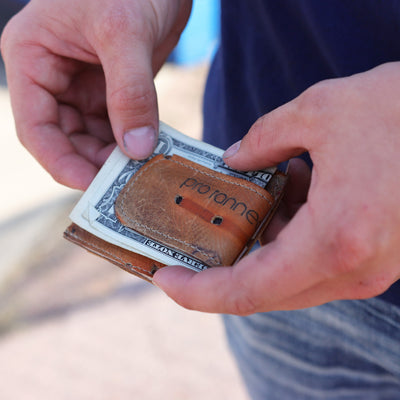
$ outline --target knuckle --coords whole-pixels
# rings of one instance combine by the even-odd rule
[[[313,136],[317,142],[326,142],[326,121],[331,119],[332,110],[342,106],[343,98],[345,94],[343,89],[344,85],[340,85],[337,81],[332,79],[319,82],[308,88],[299,96],[293,101],[293,105],[296,109],[298,115],[301,115],[301,118],[304,129],[315,133],[319,132],[321,133]],[[324,126],[324,130],[320,128]]]
[[[352,273],[360,269],[371,261],[374,254],[371,242],[366,234],[366,231],[360,227],[347,224],[338,229],[334,237],[332,248],[334,262],[333,267],[333,271],[335,275]]]
[[[251,134],[247,135],[247,139],[251,148],[254,149],[258,149],[262,148],[265,134],[266,130],[266,117],[261,117],[255,122],[251,128]]]
[[[230,296],[226,299],[225,309],[230,313],[235,315],[244,316],[256,313],[261,309],[261,305],[259,297],[255,293],[255,289],[248,280],[248,272],[246,272],[246,268],[242,268],[238,265],[232,268],[233,289]]]
[[[119,87],[110,92],[109,99],[111,104],[112,104],[122,112],[132,113],[133,111],[138,116],[145,116],[149,115],[155,103],[155,95],[153,91],[153,86],[143,83],[147,81],[147,77],[138,75],[131,79],[136,82],[134,85],[130,85]]]
[[[8,38],[6,28],[4,28],[3,32],[0,37],[0,53],[4,56],[5,54],[6,46]]]
[[[128,34],[137,37],[144,38],[151,32],[145,29],[145,19],[140,15],[140,11],[133,4],[130,8],[123,4],[117,5],[113,3],[100,10],[93,30],[95,37],[101,45],[118,45],[118,41],[116,39]]]
[[[29,151],[31,151],[30,148],[32,143],[32,139],[36,133],[36,131],[37,127],[31,127],[27,124],[29,123],[24,123],[19,121],[15,121],[15,129],[16,135],[19,141],[23,147]]]
[[[22,146],[27,149],[29,148],[29,143],[27,137],[27,136],[22,130],[17,127],[16,126],[16,131],[17,137]]]
[[[260,153],[260,149],[268,149],[276,143],[281,143],[283,136],[288,138],[293,143],[299,145],[303,143],[302,133],[307,126],[298,106],[298,101],[293,100],[275,109],[259,118],[252,126],[248,135],[246,135],[245,139],[251,150],[256,154]]]
[[[196,310],[196,308],[190,298],[190,296],[182,296],[178,295],[174,300],[177,304],[187,310],[194,311],[192,310]]]
[[[375,297],[380,295],[388,289],[391,283],[388,279],[379,277],[375,277],[374,279],[369,279],[366,284],[363,281],[364,291],[364,297],[362,298],[368,298]]]
[[[251,296],[247,293],[242,291],[236,294],[229,302],[226,308],[232,314],[240,316],[245,316],[253,314],[258,311],[258,305],[254,301]]]
[[[330,85],[328,81],[324,81],[316,84],[307,89],[298,97],[294,101],[298,114],[301,115],[306,126],[310,128],[314,127],[317,122],[330,110],[332,99],[332,91],[329,89]]]
[[[4,28],[0,38],[0,50],[2,55],[5,56],[8,51],[12,46],[13,38],[13,34],[15,21],[15,17],[10,20],[9,21]]]
[[[51,176],[56,183],[64,185],[65,183],[65,179],[63,175],[60,171],[50,171]]]
[[[128,17],[126,11],[122,5],[118,5],[117,7],[107,7],[102,11],[98,17],[96,33],[100,40],[107,40],[112,39],[118,34],[119,30],[123,30],[127,28],[128,22],[129,24]]]
[[[290,102],[284,106],[284,107],[266,114],[258,119],[253,125],[244,139],[250,150],[254,155],[260,154],[260,149],[268,148],[272,143],[278,142],[282,134],[282,125],[286,123],[291,119],[292,107],[290,107]]]
[[[387,290],[391,284],[395,279],[391,279],[387,276],[383,275],[372,274],[365,279],[359,279],[356,283],[349,288],[349,294],[346,298],[357,299],[366,299],[378,296]]]

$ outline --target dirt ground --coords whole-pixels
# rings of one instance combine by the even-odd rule
[[[157,289],[135,277],[67,242],[61,236],[68,223],[68,214],[81,194],[55,183],[19,144],[15,135],[7,90],[4,86],[0,91],[0,118],[3,142],[0,148],[0,167],[2,183],[0,217],[0,396],[2,400],[46,399],[105,400],[112,399],[177,400],[218,399],[243,400],[247,398],[235,365],[226,344],[222,323],[219,316],[192,312],[180,308]],[[186,68],[168,65],[157,78],[161,119],[187,134],[200,138],[201,126],[201,100],[207,65]]]

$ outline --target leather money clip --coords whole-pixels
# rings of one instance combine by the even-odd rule
[[[128,182],[119,194],[114,204],[115,214],[123,225],[151,239],[160,246],[177,251],[182,257],[186,257],[208,267],[227,266],[232,265],[245,255],[259,238],[273,215],[282,196],[287,176],[278,171],[273,174],[265,189],[247,180],[218,172],[176,155],[168,156],[160,154],[149,160]],[[64,233],[65,238],[106,259],[129,272],[151,282],[154,273],[165,264],[127,250],[107,242],[84,230],[76,224],[71,224]]]

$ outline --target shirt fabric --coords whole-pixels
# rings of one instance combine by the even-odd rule
[[[250,0],[221,0],[221,42],[211,67],[204,98],[204,140],[224,149],[243,137],[254,122],[262,115],[291,100],[315,83],[325,79],[342,77],[365,71],[386,62],[400,60],[400,0],[353,0],[349,1],[337,0]],[[380,298],[400,306],[400,280]],[[382,168],[391,168],[382,164]]]

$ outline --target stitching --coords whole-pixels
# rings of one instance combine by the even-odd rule
[[[143,224],[133,220],[129,218],[127,218],[130,223],[135,224],[151,231],[160,234],[160,235],[165,237],[182,244],[182,243],[188,246],[197,251],[204,256],[213,258],[212,253],[210,252],[206,252],[198,247],[190,243],[183,240],[178,239],[168,234],[162,232]]]
[[[265,200],[269,202],[270,206],[272,203],[270,199],[266,197],[261,193],[260,193],[256,190],[241,183],[236,182],[232,182],[221,177],[217,176],[215,176],[206,172],[202,171],[178,161],[170,159],[169,161],[171,161],[182,166],[193,170],[197,172],[215,179],[217,179],[229,184],[233,184],[241,187],[251,191],[255,193],[261,197]]]
[[[215,176],[206,172],[199,170],[191,166],[185,164],[179,161],[171,159],[167,161],[173,162],[182,166],[189,169],[193,170],[198,173],[200,173],[209,177],[220,180],[226,183],[235,185],[251,191],[255,193],[265,200],[271,205],[274,203],[271,200],[255,189],[247,186],[241,183],[236,182],[232,182],[221,177],[217,176]],[[152,165],[149,165],[143,169],[140,169],[138,173],[134,176],[134,181],[136,181],[139,177],[141,175],[151,167]],[[165,159],[159,159],[154,162],[153,165],[162,161]],[[127,191],[129,192],[130,190],[130,186]]]
[[[131,185],[129,185],[126,192],[122,195],[121,204],[122,213],[125,219],[131,224],[144,228],[174,241],[192,248],[197,251],[204,256],[210,257],[210,253],[208,253],[194,245],[183,240],[179,239],[153,228],[149,226],[138,222],[130,218],[127,214],[125,210],[125,201],[128,194],[131,190]],[[168,161],[173,162],[196,172],[207,176],[224,182],[229,184],[233,184],[255,193],[268,202],[270,206],[274,203],[271,200],[256,190],[245,185],[241,183],[236,182],[232,182],[222,178],[197,169],[193,167],[176,160],[169,159]],[[144,168],[140,169],[138,173],[133,177],[133,184],[137,181],[139,177],[153,165],[160,162],[166,159],[161,158],[155,161],[150,165],[149,165]]]
[[[125,202],[127,194],[131,191],[131,186],[129,186],[126,193],[122,197],[121,203],[123,216],[126,218],[129,223],[144,228],[181,244],[184,244],[189,247],[197,251],[204,256],[209,257],[209,254],[198,248],[198,247],[183,240],[178,239],[172,236],[150,227],[150,226],[140,223],[132,219],[126,214],[125,207]],[[148,169],[152,166],[150,164],[145,168],[140,170],[138,174],[134,178],[134,182]],[[159,159],[154,162],[153,165],[160,162],[165,159]],[[173,161],[172,159],[168,161]]]

